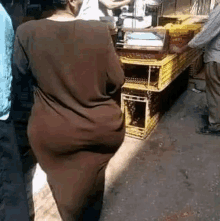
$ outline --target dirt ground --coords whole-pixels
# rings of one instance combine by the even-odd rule
[[[142,140],[126,137],[124,143],[115,155],[110,162],[106,172],[106,185],[104,201],[104,207],[102,212],[101,221],[120,221],[122,220],[131,221],[199,221],[220,220],[220,137],[216,136],[208,136],[197,134],[195,130],[207,123],[207,112],[205,94],[204,92],[193,91],[195,86],[202,91],[206,88],[202,75],[196,80],[190,80],[187,90],[181,95],[168,112],[166,112],[149,138]],[[60,220],[55,204],[47,185],[43,190],[35,198],[36,221]]]

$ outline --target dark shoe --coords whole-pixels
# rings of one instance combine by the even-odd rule
[[[209,127],[209,126],[205,126],[196,131],[196,133],[206,135],[220,135],[220,131],[218,130],[214,130]]]

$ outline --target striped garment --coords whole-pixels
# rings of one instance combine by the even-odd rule
[[[217,5],[214,9],[210,14],[208,20],[204,26],[201,32],[196,35],[188,44],[191,48],[205,48],[204,58],[204,62],[207,63],[213,61],[220,63],[220,5]]]

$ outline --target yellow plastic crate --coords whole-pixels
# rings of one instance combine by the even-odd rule
[[[185,23],[181,24],[174,24],[170,23],[164,26],[167,31],[169,31],[169,34],[173,36],[177,36],[179,35],[186,34],[190,31],[200,31],[202,27],[202,24],[189,24]]]
[[[160,99],[161,93],[156,93],[155,92],[153,96],[146,93],[144,94],[143,92],[139,91],[133,91],[129,94],[126,94],[129,92],[127,91],[121,94],[121,107],[123,114],[124,112],[125,118],[126,134],[129,136],[141,139],[145,138],[150,134],[157,124],[159,120],[161,115],[162,115],[160,109]],[[137,96],[138,93],[143,96]]]
[[[146,75],[138,76],[138,72],[133,71],[137,76],[128,75],[125,69],[125,75],[126,79],[125,83],[123,87],[139,90],[148,91],[153,91],[158,92],[163,90],[180,74],[188,67],[194,63],[202,54],[202,50],[191,49],[180,55],[175,54],[171,55],[167,55],[164,59],[160,60],[140,59],[136,59],[124,57],[120,56],[120,59],[123,64],[127,65],[137,65],[137,67],[141,65],[146,67]]]
[[[139,139],[144,139],[148,137],[153,131],[159,121],[160,117],[160,113],[158,113],[156,114],[148,120],[148,124],[147,127],[143,128],[133,126],[129,126],[129,124],[126,128],[126,135],[132,137]]]
[[[190,30],[186,28],[183,28],[183,25],[174,24],[168,23],[170,24],[165,25],[165,29],[169,31],[169,35],[173,36],[177,36],[187,34]]]
[[[188,72],[184,71],[182,75],[181,75],[174,81],[164,90],[160,92],[144,91],[145,90],[132,89],[125,87],[122,88],[121,99],[121,107],[123,114],[124,112],[125,119],[126,135],[134,137],[141,139],[143,139],[150,135],[165,111],[169,109],[170,107],[176,100],[184,90],[186,90],[188,83]]]

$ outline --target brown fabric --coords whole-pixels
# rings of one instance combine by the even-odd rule
[[[120,108],[114,98],[124,82],[124,74],[114,49],[110,34],[105,24],[97,21],[85,21],[79,20],[64,22],[60,22],[43,19],[36,21],[30,21],[20,26],[17,31],[15,41],[15,49],[14,62],[22,75],[33,74],[38,84],[35,91],[35,99],[28,127],[28,136],[33,150],[40,164],[46,173],[60,212],[64,220],[75,220],[76,216],[80,214],[84,204],[95,190],[102,193],[104,186],[104,176],[106,165],[123,141],[124,137],[124,125]]]
[[[207,101],[209,112],[209,122],[213,128],[214,129],[220,130],[220,63],[214,62],[208,62],[206,65],[206,93]]]

